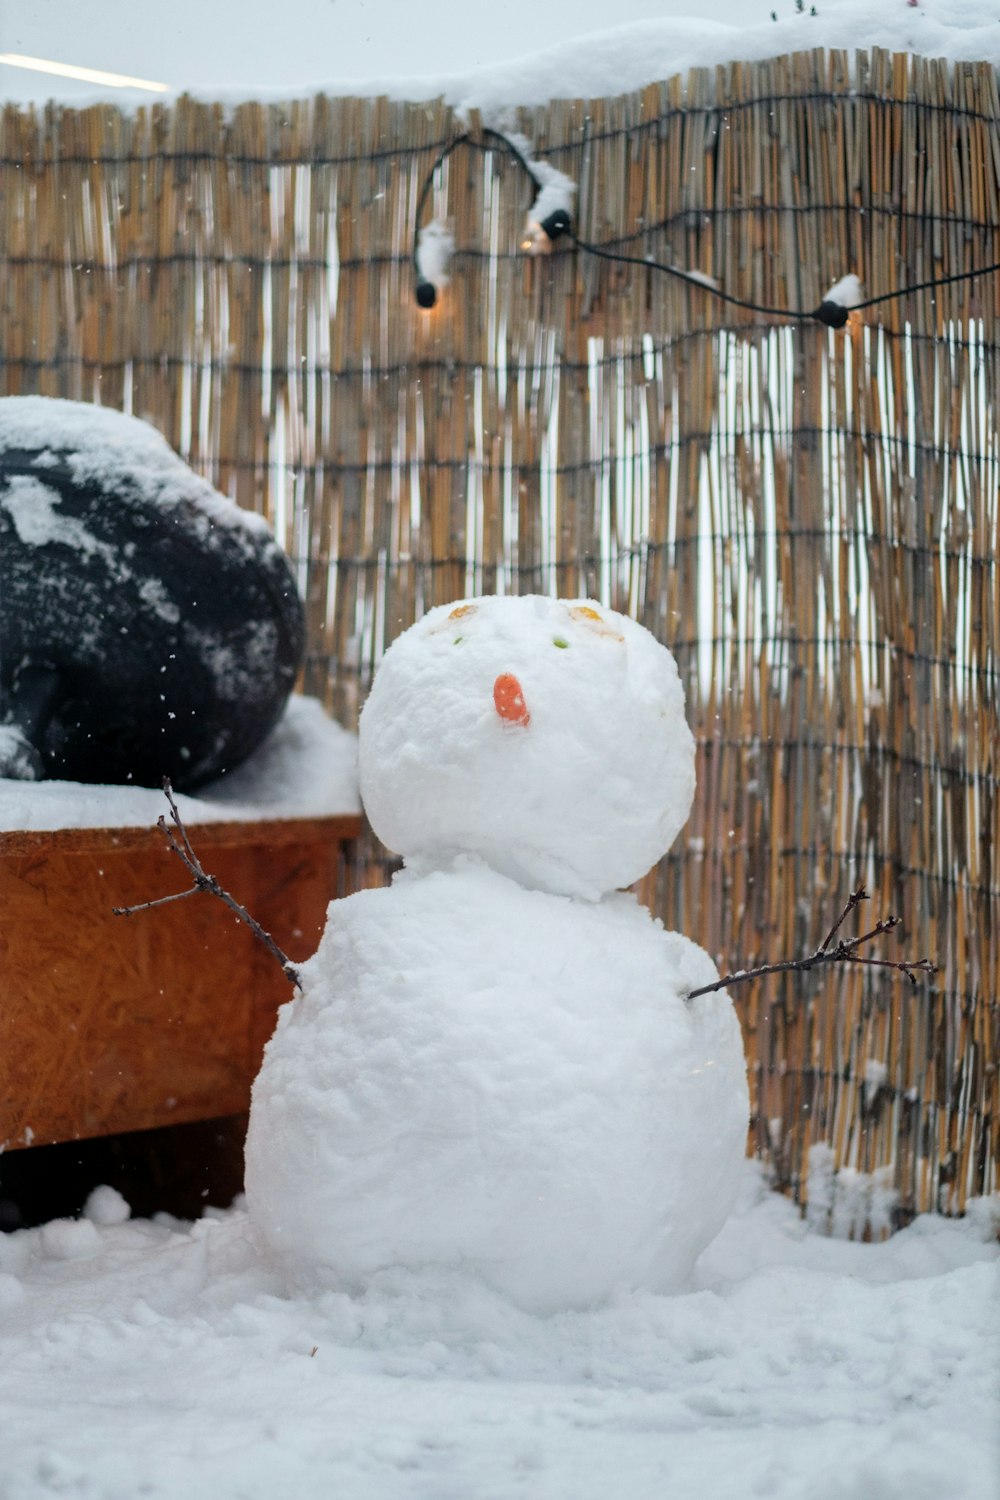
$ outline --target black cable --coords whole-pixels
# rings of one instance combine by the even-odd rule
[[[418,261],[419,241],[419,228],[425,206],[431,191],[435,175],[454,150],[461,144],[468,144],[479,150],[489,149],[480,142],[475,140],[466,132],[456,137],[440,151],[424,181],[416,208],[414,240],[412,257],[415,277],[415,295],[418,305],[426,311],[434,307],[437,297],[437,287],[421,273]],[[501,133],[489,127],[481,127],[481,135],[487,139],[497,141],[504,147],[530,179],[537,193],[542,185],[527,160],[514,143]]]
[[[441,166],[448,157],[458,146],[471,140],[468,134],[463,134],[456,137],[442,149],[425,179],[418,200],[415,216],[415,227],[412,257],[415,282],[415,296],[418,306],[425,310],[432,308],[436,303],[437,290],[433,283],[423,276],[418,262],[419,236],[419,228],[424,208],[432,190],[434,177]]]
[[[608,250],[581,240],[571,229],[568,233],[568,238],[581,249],[600,258],[662,271],[712,294],[720,300],[747,310],[770,316],[788,317],[800,321],[806,321],[812,318],[815,314],[765,306],[745,301],[710,284],[701,276],[648,258],[628,255]]]
[[[978,267],[972,270],[930,280],[908,286],[898,291],[881,294],[856,304],[856,309],[864,309],[894,298],[924,290],[1000,271],[1000,262],[988,266]]]
[[[501,144],[515,160],[530,179],[537,192],[541,191],[542,183],[533,170],[531,164],[515,144],[504,134],[489,127],[481,127],[482,136]]]
[[[753,313],[799,322],[817,321],[828,327],[841,328],[846,325],[851,311],[859,311],[921,291],[1000,272],[1000,262],[914,284],[854,303],[851,307],[836,301],[824,299],[817,308],[807,311],[761,305],[725,292],[700,275],[645,257],[630,255],[584,241],[574,232],[568,211],[558,208],[539,225],[551,242],[565,236],[579,249],[601,259],[663,272],[696,287],[723,302]],[[420,221],[436,172],[458,144],[469,144],[478,149],[488,149],[465,132],[453,140],[439,153],[423,185],[416,209],[413,260],[416,280],[415,295],[419,306],[428,309],[435,305],[438,290],[420,271],[417,259]],[[500,132],[483,126],[483,136],[502,145],[530,179],[537,194],[543,185],[526,158],[516,145]]]
[[[815,320],[831,327],[844,327],[850,311],[858,311],[916,292],[1000,271],[1000,262],[987,266],[915,284],[854,303],[850,307],[833,301],[824,301],[814,310],[808,312],[759,305],[727,293],[707,282],[703,277],[654,260],[611,251],[583,241],[570,230],[567,235],[578,247],[591,254],[608,260],[648,267],[674,276],[706,291],[720,300],[749,311],[803,322]]]

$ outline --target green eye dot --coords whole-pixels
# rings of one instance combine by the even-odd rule
[[[458,645],[463,641],[463,637],[458,636],[453,639],[453,644]]]
[[[567,649],[569,644],[567,640],[559,636],[555,636],[553,639],[553,644],[560,649]]]

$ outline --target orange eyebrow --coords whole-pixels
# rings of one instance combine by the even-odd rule
[[[578,621],[591,628],[596,627],[595,634],[607,636],[619,641],[624,641],[624,636],[619,632],[594,609],[585,605],[579,605],[568,608],[568,613],[573,620]]]

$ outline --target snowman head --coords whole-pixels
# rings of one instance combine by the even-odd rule
[[[375,832],[390,849],[422,864],[443,862],[470,853],[526,886],[591,899],[637,880],[665,853],[689,814],[694,790],[694,741],[684,716],[684,695],[673,656],[645,628],[595,602],[529,597],[483,597],[435,608],[394,642],[382,661],[360,720],[360,781],[365,808]]]

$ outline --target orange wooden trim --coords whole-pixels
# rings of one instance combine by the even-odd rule
[[[345,841],[359,836],[362,825],[361,815],[338,815],[305,818],[195,823],[185,826],[196,853],[201,848],[253,847],[263,845],[274,847],[302,843]],[[19,830],[0,832],[0,857],[18,857],[40,853],[85,853],[150,849],[163,846],[164,836],[155,825],[146,827],[65,828],[50,830]]]

